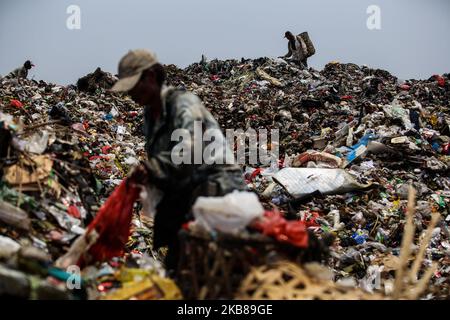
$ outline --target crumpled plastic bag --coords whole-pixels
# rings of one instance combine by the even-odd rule
[[[37,154],[42,154],[46,149],[49,144],[49,141],[51,136],[49,132],[45,130],[35,133],[27,138],[21,139],[14,137],[12,141],[12,145],[18,150],[32,153]]]
[[[409,110],[404,108],[402,103],[399,100],[395,99],[394,100],[390,105],[387,105],[383,106],[383,110],[388,117],[391,118],[396,119],[400,119],[403,123],[404,127],[408,130],[412,130],[414,127],[410,119]]]
[[[256,194],[246,191],[234,191],[222,197],[199,197],[194,204],[193,208],[193,212],[195,219],[195,224],[202,227],[208,231],[217,230],[226,233],[237,233],[246,228],[250,222],[257,218],[262,217],[264,210]]]
[[[300,198],[312,194],[317,191],[323,194],[338,194],[366,188],[370,186],[370,184],[365,185],[358,183],[354,177],[342,169],[307,168],[284,168],[274,175],[273,179],[279,184],[285,188],[289,194],[295,198]]]

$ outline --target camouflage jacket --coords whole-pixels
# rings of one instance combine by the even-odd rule
[[[196,195],[222,195],[237,189],[245,189],[241,170],[238,164],[226,162],[222,164],[215,163],[207,164],[201,158],[201,163],[194,162],[193,148],[195,126],[201,125],[201,134],[208,129],[218,130],[223,137],[218,123],[196,95],[186,91],[176,90],[171,87],[164,87],[161,94],[163,105],[161,114],[155,122],[152,118],[150,112],[150,107],[146,107],[144,115],[145,121],[144,130],[146,138],[146,149],[148,157],[147,168],[150,172],[150,182],[163,191],[172,193],[177,192],[190,193],[200,192]],[[180,147],[180,139],[172,140],[172,133],[177,129],[182,129],[191,139],[185,139],[182,144],[190,154],[191,163],[176,164],[172,160],[172,152],[176,146]],[[201,142],[202,153],[208,143]],[[228,155],[234,157],[230,149]]]

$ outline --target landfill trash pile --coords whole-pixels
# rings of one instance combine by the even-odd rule
[[[413,253],[415,226],[414,228],[415,202],[416,190],[410,185],[408,192],[407,216],[401,243],[400,256],[395,263],[395,277],[387,281],[381,281],[381,275],[372,274],[369,282],[360,287],[353,285],[347,281],[334,281],[334,273],[328,268],[318,263],[309,263],[295,264],[291,262],[281,260],[274,263],[269,263],[261,267],[254,267],[247,274],[236,294],[238,299],[264,299],[315,300],[395,300],[402,299],[417,300],[426,290],[430,279],[435,273],[439,265],[434,261],[418,279],[418,274],[424,258],[426,250],[429,246],[436,224],[439,220],[439,212],[434,212],[424,236],[421,240],[417,254]]]
[[[107,297],[112,288],[135,287],[140,296],[159,298],[164,297],[177,297],[178,293],[165,284],[163,291],[159,290],[157,283],[166,281],[158,253],[152,252],[152,221],[134,216],[124,258],[115,258],[108,262],[90,265],[77,275],[75,268],[71,271],[56,268],[54,262],[66,253],[71,244],[79,235],[83,234],[101,206],[128,173],[145,155],[143,138],[141,134],[142,108],[129,99],[109,94],[100,85],[93,94],[82,93],[74,86],[65,87],[39,81],[0,79],[0,167],[2,171],[0,189],[0,282],[9,283],[0,289],[0,295],[30,298],[88,299]],[[76,287],[77,281],[82,283],[81,290],[67,290],[67,280]],[[122,297],[135,297],[131,289],[124,292]],[[139,283],[144,278],[146,283]]]
[[[426,80],[399,80],[387,71],[349,64],[330,62],[321,72],[313,69],[301,70],[281,59],[260,58],[255,60],[203,60],[182,70],[168,65],[169,80],[173,85],[191,90],[199,96],[224,129],[279,129],[280,145],[280,160],[276,166],[244,166],[245,177],[249,187],[258,193],[266,209],[276,208],[290,218],[316,222],[317,226],[308,227],[319,236],[330,233],[336,235],[337,239],[331,248],[332,256],[329,265],[334,273],[334,281],[388,294],[392,291],[393,273],[397,267],[404,225],[409,183],[417,189],[417,209],[414,219],[415,229],[414,240],[421,240],[434,212],[440,213],[420,267],[426,267],[437,261],[439,265],[423,298],[429,299],[449,298],[450,274],[449,210],[450,192],[449,166],[450,162],[450,89],[449,74],[435,75]],[[419,247],[414,246],[412,254],[418,254]]]
[[[413,243],[420,244],[436,213],[440,216],[432,231],[427,249],[412,244],[412,255],[423,255],[418,272],[420,278],[435,261],[437,266],[421,299],[441,299],[450,297],[450,244],[449,240],[450,154],[449,74],[436,75],[427,80],[400,81],[386,71],[333,62],[320,71],[312,69],[301,70],[281,59],[260,58],[253,60],[201,61],[182,70],[172,65],[166,66],[169,84],[192,91],[199,96],[224,129],[279,129],[281,158],[275,166],[243,166],[244,176],[249,188],[257,193],[265,211],[265,223],[253,227],[277,240],[305,246],[304,240],[295,238],[297,230],[312,232],[320,239],[332,234],[336,237],[327,266],[331,269],[333,282],[383,295],[391,293],[400,259],[400,249],[406,218],[409,184],[415,186],[417,203],[414,219]],[[79,274],[56,268],[53,263],[67,252],[77,237],[83,234],[102,205],[139,161],[145,159],[142,107],[134,104],[130,98],[109,93],[105,90],[115,81],[100,70],[88,76],[76,86],[60,86],[39,81],[0,79],[0,168],[2,172],[0,186],[0,281],[9,284],[0,288],[0,295],[28,298],[141,299],[181,298],[176,285],[166,277],[161,261],[164,253],[152,251],[152,221],[139,216],[140,206],[135,204],[131,233],[124,256],[86,266]],[[82,289],[68,290],[67,281],[82,283]]]

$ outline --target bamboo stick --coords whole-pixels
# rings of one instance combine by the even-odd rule
[[[431,219],[430,223],[426,231],[426,233],[423,239],[422,239],[418,253],[412,267],[410,274],[410,281],[412,282],[416,282],[417,280],[417,274],[421,266],[425,253],[426,249],[428,246],[430,242],[432,235],[434,229],[439,220],[440,216],[438,212],[434,212]]]
[[[400,260],[398,268],[396,271],[396,276],[394,284],[393,299],[398,299],[400,295],[404,285],[404,278],[405,268],[407,264],[408,260],[410,256],[411,246],[413,242],[414,234],[414,230],[413,217],[415,210],[415,200],[416,192],[414,188],[410,184],[409,188],[408,201],[408,205],[406,215],[406,221],[405,225],[404,230],[400,255]]]
[[[437,263],[433,263],[431,267],[426,271],[424,275],[420,280],[419,282],[409,295],[410,300],[411,299],[416,300],[425,289],[430,279],[434,273],[437,269],[438,266]]]

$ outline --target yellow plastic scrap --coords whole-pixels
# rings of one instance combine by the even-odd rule
[[[182,295],[180,290],[176,284],[170,279],[168,278],[164,278],[157,276],[152,276],[153,279],[158,286],[164,293],[164,299],[167,300],[178,300],[182,299]]]
[[[116,155],[116,159],[115,157],[114,162],[119,170],[122,174],[123,175],[125,176],[126,174],[121,164],[118,160],[117,157],[117,153]]]
[[[329,127],[325,128],[322,128],[321,133],[320,137],[321,135],[321,137],[325,137],[329,135],[331,132],[331,128]]]
[[[392,211],[393,210],[397,210],[399,209],[401,204],[400,199],[397,199],[393,201]]]
[[[121,282],[123,287],[102,297],[101,300],[131,300],[129,299],[138,300],[173,300],[182,298],[181,292],[176,285],[171,279],[163,278],[157,275],[154,271],[135,268],[121,268],[121,269],[117,276],[117,280]]]
[[[135,268],[122,268],[118,276],[118,280],[122,282],[122,283],[127,282],[134,282],[143,280],[143,279],[151,276],[154,272],[150,270],[141,269]]]
[[[430,121],[433,127],[435,127],[436,126],[438,122],[438,118],[436,114],[434,114],[430,117]]]
[[[158,300],[163,297],[163,293],[155,286],[154,282],[149,279],[145,279],[145,280],[124,285],[123,287],[112,292],[100,298],[102,300]]]

